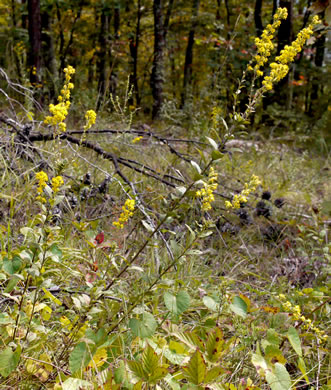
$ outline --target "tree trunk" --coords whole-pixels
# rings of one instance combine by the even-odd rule
[[[49,89],[49,98],[53,99],[55,95],[55,87],[57,78],[56,65],[55,53],[53,37],[51,26],[51,20],[50,16],[51,14],[51,10],[47,8],[41,15],[42,36],[41,34],[42,42],[42,47],[43,67],[47,69],[46,75],[47,85]]]
[[[192,80],[192,73],[193,55],[194,37],[196,28],[198,24],[198,15],[200,0],[194,0],[192,14],[192,21],[191,28],[189,33],[188,42],[186,50],[185,62],[184,67],[184,71],[183,88],[181,102],[181,107],[185,106],[184,105],[189,91],[188,90],[191,84]]]
[[[284,8],[286,8],[288,12],[288,16],[286,20],[283,20],[279,28],[278,32],[278,36],[277,55],[279,54],[282,49],[292,41],[293,33],[292,27],[293,23],[292,24],[293,4],[293,0],[280,0],[280,2],[279,7]]]
[[[262,7],[263,0],[256,0],[255,4],[254,15],[255,26],[257,35],[259,37],[261,36],[263,29],[262,19],[261,15]]]
[[[28,0],[28,5],[29,35],[29,41],[30,45],[29,54],[30,80],[31,83],[40,83],[41,53],[41,23],[40,4],[40,0]]]
[[[135,36],[132,35],[130,38],[130,51],[132,59],[132,64],[133,70],[130,76],[130,83],[134,88],[134,94],[136,98],[136,103],[138,107],[141,101],[140,99],[138,83],[138,50],[140,38],[140,26],[142,14],[141,0],[138,0],[137,9],[137,16],[136,23]]]
[[[100,21],[101,20],[99,39],[99,44],[100,48],[98,57],[97,68],[99,76],[98,83],[98,91],[97,110],[99,110],[104,100],[105,95],[106,91],[107,77],[107,70],[108,48],[108,40],[109,26],[110,12],[110,8],[105,4],[102,8]]]
[[[162,0],[154,0],[153,3],[154,25],[154,51],[152,71],[151,78],[150,82],[151,82],[153,101],[152,118],[155,119],[159,118],[164,97],[163,96],[164,72],[164,56],[165,44],[163,26],[162,4]]]

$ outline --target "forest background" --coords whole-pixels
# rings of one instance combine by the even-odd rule
[[[330,32],[331,8],[329,0],[191,0],[68,0],[1,0],[0,5],[0,176],[0,383],[2,389],[203,389],[228,390],[261,389],[328,389],[331,384],[330,329],[330,270],[331,248],[329,232],[331,214],[330,189]],[[273,58],[281,54],[311,22],[313,15],[320,17],[307,41],[291,63],[288,74],[267,90],[251,68],[259,46],[256,40],[271,25],[278,8],[286,9],[287,15],[274,34]],[[268,75],[268,63],[262,72]]]

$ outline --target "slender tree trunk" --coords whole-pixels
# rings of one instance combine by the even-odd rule
[[[28,0],[29,37],[30,46],[29,55],[30,77],[30,83],[40,83],[41,57],[41,23],[40,4],[40,0]]]
[[[136,99],[136,103],[139,107],[141,101],[140,99],[138,83],[138,50],[140,39],[140,26],[142,14],[141,0],[138,0],[137,9],[137,16],[136,23],[135,36],[132,35],[130,39],[130,51],[132,59],[132,64],[133,70],[130,76],[130,83],[134,88],[134,94]]]
[[[114,38],[109,48],[110,66],[111,70],[110,79],[109,89],[111,94],[116,95],[116,93],[118,78],[117,74],[118,72],[118,62],[116,58],[113,54],[113,48],[117,48],[120,35],[120,24],[121,20],[120,5],[120,0],[116,0],[114,6],[114,19],[113,23],[114,33]]]
[[[323,84],[321,83],[320,76],[321,72],[317,70],[323,66],[325,52],[326,34],[320,34],[317,38],[315,44],[316,52],[314,61],[316,74],[313,76],[311,84],[311,93],[310,98],[309,113],[311,116],[318,117],[320,112],[319,106],[320,106],[318,99],[319,92],[323,89]],[[320,18],[322,19],[324,15],[324,11]]]
[[[54,98],[55,94],[55,87],[57,79],[56,63],[53,37],[51,25],[51,10],[47,9],[41,16],[42,34],[42,49],[43,65],[46,70],[46,77],[47,83],[49,90],[49,97],[50,99]]]
[[[193,7],[193,11],[191,28],[189,33],[188,42],[186,50],[184,69],[183,88],[181,100],[181,107],[183,107],[185,103],[188,93],[188,89],[191,84],[192,80],[192,73],[193,55],[194,37],[197,25],[198,25],[198,15],[200,0],[194,0]]]
[[[101,17],[100,19],[101,21],[99,39],[99,44],[100,48],[97,65],[98,75],[99,73],[98,86],[98,93],[97,110],[99,110],[104,99],[106,91],[107,77],[108,43],[109,24],[110,14],[109,16],[110,11],[109,7],[105,4],[102,8]]]
[[[279,7],[284,8],[286,8],[288,12],[288,16],[286,20],[283,20],[279,28],[278,32],[278,36],[277,55],[279,54],[282,49],[292,41],[293,33],[292,24],[293,26],[293,0],[280,0]]]
[[[164,75],[164,56],[165,44],[163,27],[163,15],[162,11],[163,7],[162,0],[154,0],[153,3],[154,25],[154,51],[152,71],[151,78],[150,82],[151,82],[153,101],[152,118],[155,119],[159,118],[164,97],[163,95]]]
[[[255,26],[257,35],[259,38],[261,35],[263,30],[262,17],[261,15],[262,7],[263,0],[256,0],[255,4],[254,15]]]

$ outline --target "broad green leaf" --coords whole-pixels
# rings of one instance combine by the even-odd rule
[[[151,314],[147,312],[143,312],[139,317],[139,319],[135,318],[130,319],[129,324],[130,329],[131,329],[135,336],[142,338],[146,338],[151,337],[154,333],[157,327],[157,323],[152,314]]]
[[[272,362],[276,361],[282,364],[286,364],[286,360],[283,355],[281,351],[276,345],[272,344],[269,345],[265,347],[265,360],[270,364],[272,364]]]
[[[265,372],[268,368],[267,364],[264,358],[259,354],[256,353],[252,355],[252,362],[260,376],[264,376],[265,374]]]
[[[298,355],[300,357],[302,357],[302,352],[301,343],[299,335],[297,331],[294,327],[292,327],[288,329],[287,336],[289,340],[289,341],[295,351]]]
[[[3,268],[8,274],[12,275],[18,272],[21,267],[22,263],[22,262],[19,256],[14,256],[13,259],[9,259],[6,257],[4,258],[3,263]]]
[[[266,371],[266,379],[268,383],[272,390],[290,390],[292,385],[290,376],[285,367],[285,366],[279,363],[275,363],[275,367],[274,372],[273,372],[269,370]]]
[[[236,314],[242,317],[242,318],[246,318],[247,312],[247,305],[245,301],[240,297],[239,296],[235,296],[232,301],[232,304],[230,305],[230,309]]]
[[[205,377],[206,373],[206,364],[203,357],[202,353],[197,349],[196,351],[191,358],[188,364],[188,366],[184,367],[183,368],[183,372],[185,377],[189,382],[193,384],[198,385],[204,382]]]
[[[209,361],[214,362],[218,361],[219,358],[222,352],[222,347],[224,344],[223,334],[221,330],[219,328],[215,328],[208,336],[207,343],[206,341],[206,346],[207,356]]]
[[[80,390],[84,389],[84,390],[88,389],[92,389],[95,387],[91,383],[85,380],[74,378],[69,378],[63,382],[62,385],[62,390]]]
[[[211,157],[213,161],[219,160],[219,159],[223,158],[224,154],[218,150],[213,150],[211,154]]]
[[[0,313],[0,325],[6,325],[13,324],[15,322],[14,319],[13,319],[6,313]]]
[[[92,357],[92,353],[93,345],[89,345],[89,346],[84,342],[79,342],[75,347],[71,353],[69,359],[69,366],[70,370],[72,373],[76,373],[82,370],[87,366],[90,361]]]
[[[178,316],[183,312],[188,309],[188,308],[190,304],[190,297],[189,295],[186,291],[182,290],[175,295],[174,295],[168,292],[167,291],[164,295],[164,300],[165,304],[168,309],[174,316]]]
[[[204,296],[203,298],[203,302],[206,307],[211,310],[217,312],[219,311],[219,303],[218,303],[212,298],[208,296]]]
[[[19,362],[21,353],[21,348],[19,345],[14,353],[10,347],[8,347],[4,350],[0,352],[0,374],[5,378],[7,378],[16,368]]]

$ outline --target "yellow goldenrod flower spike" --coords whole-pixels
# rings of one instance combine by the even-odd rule
[[[249,183],[245,183],[245,188],[238,194],[234,195],[232,202],[228,201],[225,201],[225,207],[229,209],[231,208],[238,209],[240,208],[241,204],[242,203],[246,203],[247,201],[247,196],[254,191],[255,191],[258,185],[262,183],[258,176],[254,175],[253,174]]]
[[[56,176],[58,177],[54,177],[51,182],[52,182],[52,189],[54,193],[58,192],[60,187],[64,184],[63,178],[60,176]]]
[[[315,16],[312,21],[310,25],[299,32],[297,37],[295,41],[293,41],[291,45],[286,45],[282,51],[281,49],[280,55],[275,58],[275,62],[270,64],[271,71],[269,76],[265,76],[262,82],[265,90],[272,90],[274,83],[278,82],[286,76],[289,70],[288,64],[294,61],[297,54],[301,52],[303,46],[313,33],[313,28],[316,24],[320,23],[318,16]]]
[[[41,171],[37,173],[36,174],[36,178],[38,181],[38,186],[37,191],[39,195],[36,198],[36,200],[41,202],[45,204],[46,200],[42,195],[43,192],[45,187],[46,187],[48,181],[48,177],[46,173],[42,171]]]
[[[92,127],[93,124],[95,124],[97,115],[96,114],[94,110],[88,110],[85,115],[86,123],[85,127],[84,125],[84,130],[87,130]]]
[[[202,211],[207,211],[211,209],[211,204],[214,200],[214,196],[213,192],[217,189],[218,185],[217,183],[218,173],[214,171],[214,167],[211,167],[209,173],[208,177],[208,181],[207,183],[203,183],[204,187],[200,190],[196,191],[196,195],[198,198],[202,198],[202,208],[201,206]]]
[[[122,207],[123,212],[121,213],[119,218],[118,221],[114,221],[112,225],[120,229],[123,229],[125,224],[132,215],[133,217],[133,213],[135,206],[135,200],[133,199],[127,199],[125,203]]]
[[[59,133],[66,131],[66,125],[64,121],[68,115],[68,110],[70,106],[70,97],[71,95],[70,90],[74,88],[74,84],[70,82],[71,78],[71,75],[75,73],[75,69],[70,65],[64,69],[65,77],[65,82],[63,88],[62,88],[58,97],[58,104],[54,105],[55,104],[49,104],[49,109],[52,115],[45,118],[44,123],[45,124],[56,126]]]

